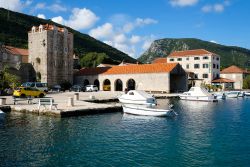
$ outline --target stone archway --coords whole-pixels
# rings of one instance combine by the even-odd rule
[[[123,91],[123,82],[119,79],[118,78],[115,82],[115,91]]]
[[[106,91],[110,91],[111,89],[111,83],[109,79],[105,79],[103,83],[103,90]]]
[[[94,86],[95,84],[98,88],[99,91],[100,89],[100,83],[98,79],[97,78],[94,82]]]
[[[136,83],[134,79],[129,79],[127,82],[127,89],[130,90],[135,90]]]
[[[89,85],[89,80],[87,79],[85,79],[83,83],[84,86]]]

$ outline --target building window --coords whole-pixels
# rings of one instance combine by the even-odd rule
[[[194,68],[196,69],[200,68],[199,64],[194,64]]]
[[[194,60],[200,60],[200,57],[194,57]]]
[[[67,53],[68,53],[68,48],[64,48],[64,52]]]
[[[203,59],[209,59],[209,57],[208,56],[204,56]]]
[[[186,60],[189,60],[189,57],[187,57]]]
[[[219,65],[217,65],[217,69],[219,69]]]
[[[15,55],[17,56],[14,56],[14,60],[15,62],[19,61],[19,56]]]
[[[203,68],[208,68],[208,64],[203,64]]]
[[[182,61],[182,58],[177,58],[177,61]]]
[[[3,53],[3,60],[7,60],[7,54],[5,53]]]
[[[172,59],[171,57],[170,61],[174,61],[173,57]]]
[[[213,68],[216,68],[216,66],[217,65],[213,64]]]
[[[219,61],[220,60],[218,56],[217,58],[215,59]]]
[[[198,74],[194,74],[194,78],[197,79],[198,79]]]
[[[203,78],[208,78],[208,74],[203,74]]]
[[[186,64],[186,69],[189,69],[189,64]]]

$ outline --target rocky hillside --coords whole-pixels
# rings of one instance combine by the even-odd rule
[[[178,51],[196,49],[205,49],[209,51],[217,54],[221,56],[221,64],[222,68],[233,64],[244,68],[246,67],[250,68],[250,50],[243,48],[232,46],[226,46],[210,42],[197,39],[185,38],[187,39],[174,39],[167,38],[163,39],[157,40],[152,43],[150,47],[138,60],[144,63],[148,63],[158,57],[167,57],[170,53],[174,51]]]
[[[46,20],[20,13],[11,11],[1,8],[0,9],[0,44],[10,45],[22,48],[27,48],[28,42],[27,43],[28,37],[27,33],[32,29],[30,28],[34,25],[37,26],[41,24],[53,24],[61,27],[65,27],[50,20]],[[93,38],[86,34],[83,34],[79,32],[67,27],[74,35],[74,51],[81,57],[85,55],[90,52],[105,53],[109,57],[111,61],[119,63],[123,60],[127,62],[136,62],[136,60],[130,57],[126,54],[104,43]]]

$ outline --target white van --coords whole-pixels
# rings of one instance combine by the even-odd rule
[[[94,91],[98,91],[98,87],[95,85],[88,85],[85,87],[85,91],[88,91],[86,92],[90,91],[90,92]]]
[[[25,83],[24,83],[20,86],[27,87],[32,87],[37,89],[41,91],[48,92],[48,90],[47,83],[35,82],[27,82]]]

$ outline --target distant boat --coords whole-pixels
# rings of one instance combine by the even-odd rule
[[[162,109],[152,108],[152,106],[147,107],[139,105],[122,105],[124,113],[136,115],[147,116],[155,116],[160,117],[169,116],[173,116],[177,115],[172,108],[168,109]]]
[[[216,92],[215,91],[214,96],[216,96],[216,99],[221,100],[222,99],[226,99],[226,96],[224,92]]]
[[[156,105],[156,100],[154,96],[145,92],[146,91],[138,90],[131,90],[129,91],[125,94],[124,94],[119,97],[118,98],[121,103],[126,104],[133,104],[150,105]]]
[[[205,88],[197,87],[191,87],[189,91],[187,92],[182,93],[184,94],[179,95],[180,99],[184,100],[201,101],[205,101],[214,102],[219,101],[217,100],[215,95],[209,93]]]
[[[245,92],[245,96],[248,97],[250,97],[250,92]]]
[[[226,97],[229,98],[238,98],[240,93],[239,91],[228,91],[230,92],[226,92]]]
[[[240,91],[238,97],[244,97],[245,96],[245,92],[244,91]]]

